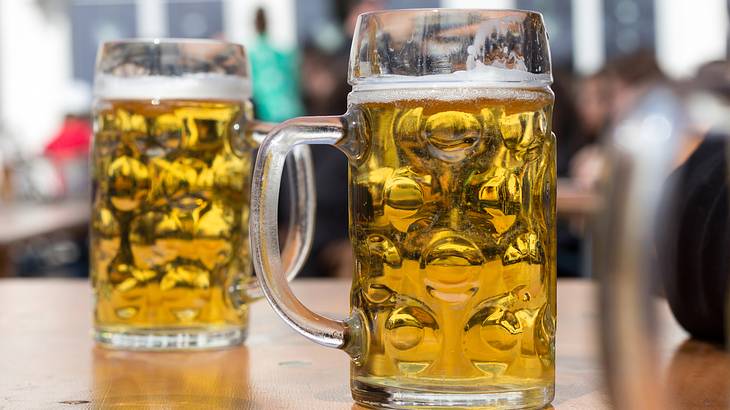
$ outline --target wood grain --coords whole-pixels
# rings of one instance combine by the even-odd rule
[[[349,360],[344,353],[317,346],[291,331],[262,300],[253,305],[250,335],[245,347],[206,352],[146,353],[107,350],[95,347],[90,337],[91,290],[85,281],[36,279],[2,279],[0,286],[0,409],[153,408],[326,409],[356,409],[349,395]],[[557,353],[557,395],[553,407],[560,409],[600,409],[610,407],[602,389],[596,330],[595,286],[590,281],[559,281]],[[675,390],[684,408],[704,407],[708,404],[726,405],[730,376],[730,359],[716,347],[692,341],[682,344],[686,337],[670,316],[665,304],[660,304],[660,316],[663,332],[661,349],[666,357],[670,384],[693,387]],[[347,311],[349,281],[295,281],[294,290],[312,309],[334,316],[343,316]],[[704,383],[707,375],[712,375],[714,382]]]

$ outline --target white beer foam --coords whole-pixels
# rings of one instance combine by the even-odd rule
[[[102,99],[150,100],[155,99],[208,99],[241,101],[251,98],[251,91],[250,80],[242,77],[222,74],[193,74],[174,77],[166,76],[153,76],[123,77],[103,74],[95,76],[94,97]]]
[[[527,90],[548,87],[552,82],[552,76],[548,74],[535,74],[524,71],[483,65],[479,64],[474,69],[465,71],[458,71],[448,74],[427,75],[421,76],[385,75],[363,79],[353,86],[353,91],[348,98],[351,103],[374,102],[387,102],[412,99],[465,100],[477,98],[512,99],[521,99],[534,98],[534,93]]]
[[[479,99],[508,100],[531,100],[536,98],[536,93],[543,93],[535,90],[538,86],[532,87],[532,90],[523,88],[510,88],[500,84],[498,89],[495,85],[488,86],[470,83],[452,83],[436,83],[420,84],[416,86],[400,83],[396,84],[392,83],[387,87],[376,89],[354,89],[348,96],[348,104],[375,103],[387,103],[396,101],[413,100],[465,101]]]

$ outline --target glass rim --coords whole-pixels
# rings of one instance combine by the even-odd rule
[[[553,82],[549,42],[543,15],[537,11],[518,9],[462,8],[413,8],[407,9],[379,10],[363,13],[358,16],[350,54],[348,81],[355,91],[375,89],[416,88],[428,88],[435,83],[443,87],[458,86],[464,84],[480,87],[538,88],[549,87]],[[457,28],[463,31],[449,34],[451,46],[438,57],[445,63],[428,65],[428,52],[421,49],[413,50],[412,41],[420,39],[428,48],[431,37],[438,39],[430,30],[414,29],[395,30],[397,38],[394,42],[390,36],[380,36],[381,32],[390,34],[392,28],[407,20],[413,20],[413,24],[433,27],[436,33],[442,30]],[[508,46],[502,43],[509,40],[508,31],[518,31],[520,40]],[[488,56],[484,47],[489,47],[489,54],[498,49],[497,56]],[[491,35],[484,35],[487,29],[493,30]],[[449,27],[442,27],[445,21]],[[509,28],[516,23],[520,25]]]
[[[242,44],[225,40],[200,38],[159,37],[131,37],[129,38],[122,38],[103,41],[100,45],[102,48],[109,45],[123,45],[127,44],[131,45],[146,44],[186,44],[209,45],[223,45],[235,47],[239,47],[245,49],[245,46]]]
[[[195,99],[246,100],[250,98],[252,92],[250,68],[245,46],[239,43],[215,39],[160,37],[116,38],[99,44],[94,80],[93,91],[94,98],[111,99]],[[209,53],[215,53],[219,51],[231,57],[233,70],[225,71],[222,65],[205,56]],[[126,58],[113,57],[114,53],[121,50],[123,56],[127,51],[141,57],[139,62],[129,64],[143,68],[139,71],[128,70],[123,67],[130,61]],[[169,72],[160,73],[148,68],[156,66],[174,69]],[[210,62],[214,67],[204,64],[196,67],[185,65],[195,61]],[[185,49],[195,50],[191,55],[180,51]],[[107,58],[116,62],[104,67]],[[116,68],[121,68],[121,73],[114,72]],[[195,55],[202,53],[202,57]]]
[[[512,8],[499,9],[481,8],[409,8],[405,9],[390,9],[369,11],[361,14],[357,17],[364,17],[384,15],[395,14],[395,15],[400,14],[404,15],[411,14],[424,14],[428,13],[441,14],[452,13],[457,14],[478,13],[487,15],[492,14],[503,14],[525,16],[543,17],[542,13],[536,11]]]

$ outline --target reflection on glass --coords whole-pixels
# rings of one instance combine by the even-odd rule
[[[724,68],[718,82],[708,86],[698,79],[683,95],[655,85],[615,128],[606,142],[610,165],[605,180],[606,206],[599,221],[595,266],[602,279],[602,334],[607,379],[614,405],[618,408],[639,408],[643,409],[688,408],[701,402],[685,386],[697,383],[707,396],[715,398],[728,390],[720,388],[702,363],[713,357],[720,363],[727,359],[719,349],[699,342],[686,342],[676,353],[667,373],[669,385],[663,385],[659,354],[654,297],[658,293],[666,296],[675,318],[692,337],[717,342],[723,341],[728,312],[727,279],[730,269],[727,248],[730,243],[729,205],[728,138],[730,131],[728,124],[727,96],[717,97],[728,86]],[[703,369],[693,374],[687,369]]]
[[[116,407],[133,408],[168,408],[172,402],[183,408],[253,408],[249,385],[249,353],[246,347],[225,350],[197,352],[193,355],[189,352],[171,352],[165,353],[116,351],[97,348],[93,350],[93,391],[102,396],[94,399],[104,408]]]

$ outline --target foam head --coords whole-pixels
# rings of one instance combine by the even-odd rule
[[[156,76],[122,77],[102,74],[96,76],[94,90],[94,97],[101,99],[126,100],[178,99],[197,100],[226,100],[241,101],[251,98],[251,88],[248,79],[239,76],[216,74],[194,74],[179,76]]]
[[[431,100],[448,101],[471,100],[485,98],[498,100],[511,99],[534,99],[536,94],[531,90],[548,88],[552,80],[550,74],[537,74],[488,66],[482,66],[472,70],[444,74],[417,76],[408,76],[388,75],[370,78],[355,85],[348,99],[349,103],[356,104],[370,102],[379,102],[383,103],[406,100]]]

